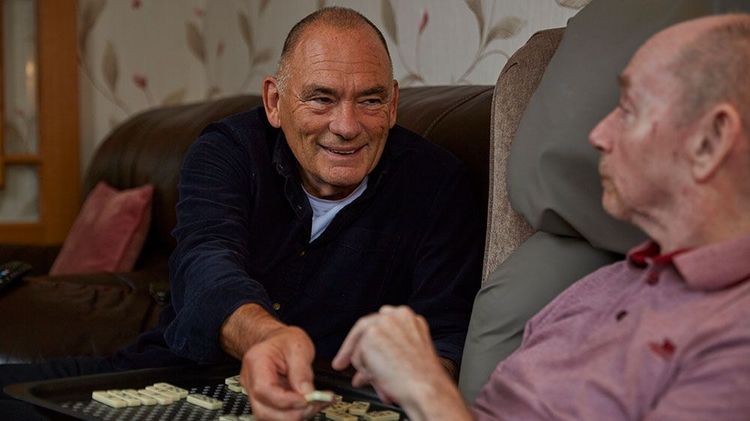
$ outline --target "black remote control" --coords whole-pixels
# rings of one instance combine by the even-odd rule
[[[0,265],[0,292],[8,288],[22,279],[24,275],[31,271],[32,266],[27,263],[19,261],[11,261]]]

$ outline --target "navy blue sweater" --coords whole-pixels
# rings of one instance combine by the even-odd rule
[[[304,328],[315,344],[317,357],[332,358],[352,325],[359,317],[378,310],[382,304],[407,304],[427,319],[439,354],[456,362],[460,360],[473,299],[480,283],[483,228],[464,166],[454,156],[415,134],[397,126],[391,130],[380,162],[369,176],[368,187],[358,199],[340,211],[322,235],[310,243],[312,211],[302,188],[297,164],[281,131],[269,125],[262,108],[228,118],[207,128],[187,153],[181,172],[175,236],[177,243],[170,262],[172,302],[163,314],[158,327],[125,353],[146,353],[149,363],[135,365],[171,364],[175,358],[198,362],[217,362],[227,358],[219,346],[219,331],[224,320],[242,304],[257,303],[284,322]],[[158,345],[164,339],[171,355],[162,355],[150,345]]]

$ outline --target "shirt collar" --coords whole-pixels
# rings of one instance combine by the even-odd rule
[[[658,244],[653,241],[648,241],[632,249],[628,254],[628,260],[637,266],[645,267],[648,263],[659,264],[673,264],[691,289],[702,290],[716,290],[729,287],[750,277],[750,235],[692,249],[683,249],[664,255],[659,254],[660,248]]]

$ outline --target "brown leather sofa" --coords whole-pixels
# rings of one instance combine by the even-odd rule
[[[187,105],[152,109],[130,118],[114,130],[98,148],[85,177],[83,189],[85,195],[100,179],[121,190],[150,183],[155,187],[150,232],[134,271],[126,273],[107,273],[55,276],[46,276],[59,248],[0,245],[0,262],[23,259],[34,266],[33,276],[27,277],[21,285],[0,294],[0,363],[37,361],[52,357],[71,355],[106,355],[133,341],[137,335],[155,323],[160,307],[169,300],[167,259],[175,243],[170,233],[175,224],[176,188],[181,161],[186,150],[208,123],[261,104],[259,96],[245,95]],[[406,87],[401,90],[398,123],[420,134],[451,151],[465,162],[471,173],[478,197],[486,205],[489,186],[490,120],[493,86]]]

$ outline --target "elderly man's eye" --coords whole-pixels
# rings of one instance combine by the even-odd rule
[[[325,105],[330,105],[334,102],[332,98],[328,97],[321,96],[319,97],[311,97],[305,100],[305,102],[311,103],[312,105],[316,105],[320,106]]]
[[[375,106],[383,104],[384,101],[380,98],[367,98],[360,101],[361,104],[367,106]]]

